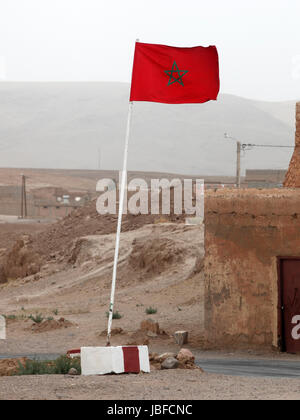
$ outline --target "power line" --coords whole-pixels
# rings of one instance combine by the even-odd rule
[[[279,145],[273,145],[257,144],[242,144],[242,148],[249,147],[256,147],[273,148],[291,148],[300,147],[298,146]]]
[[[237,151],[236,172],[236,184],[237,188],[240,188],[241,184],[241,149],[245,154],[246,150],[250,150],[255,147],[268,148],[295,148],[300,146],[282,145],[277,145],[255,144],[250,144],[242,143],[238,140],[227,133],[224,133],[224,137],[227,139],[230,139],[236,142],[237,147]]]

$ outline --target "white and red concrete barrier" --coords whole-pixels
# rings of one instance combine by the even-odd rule
[[[82,347],[79,354],[79,350],[67,352],[72,357],[77,356],[81,356],[81,365],[82,375],[99,375],[111,373],[137,373],[141,372],[149,373],[150,371],[149,355],[147,346],[119,346],[115,347]]]
[[[73,349],[75,350],[70,350],[67,352],[67,356],[71,357],[69,358],[81,357],[81,350],[79,349]]]

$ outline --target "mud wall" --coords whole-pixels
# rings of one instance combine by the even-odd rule
[[[285,189],[280,190],[228,190],[206,193],[205,209],[205,315],[206,345],[210,348],[250,348],[278,346],[278,289],[277,256],[300,256],[300,191]]]
[[[284,185],[286,187],[293,187],[300,188],[300,101],[296,105],[296,123],[295,144],[295,148],[289,167],[288,171],[285,178]]]

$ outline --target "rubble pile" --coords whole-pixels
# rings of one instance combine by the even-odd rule
[[[183,347],[178,353],[171,353],[167,352],[160,355],[156,353],[150,353],[149,358],[150,364],[152,369],[156,370],[171,369],[194,369],[203,370],[195,364],[195,358],[191,351]]]

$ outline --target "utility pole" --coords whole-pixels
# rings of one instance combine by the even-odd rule
[[[230,136],[226,133],[225,132],[224,137],[227,139],[231,139],[235,141],[236,141],[237,147],[237,153],[236,170],[236,187],[239,188],[241,187],[241,149],[242,147],[241,142]]]
[[[101,168],[101,149],[99,146],[98,151],[98,170],[102,169]]]
[[[21,177],[22,177],[21,194],[21,217],[22,219],[27,217],[27,205],[26,188],[26,178],[24,174],[22,174]]]
[[[236,187],[239,188],[241,187],[241,150],[246,151],[246,150],[250,150],[255,147],[268,148],[293,148],[294,150],[294,146],[286,145],[279,145],[257,144],[250,144],[242,143],[233,137],[232,137],[226,133],[225,132],[224,136],[226,139],[230,139],[236,141],[237,147],[237,152],[236,173]]]
[[[22,179],[21,188],[21,214],[20,216],[23,220],[23,210],[24,206],[23,201],[24,201],[23,192],[23,175],[21,175]]]
[[[236,184],[237,188],[240,188],[241,186],[241,142],[239,141],[237,141],[237,162],[236,167]]]

